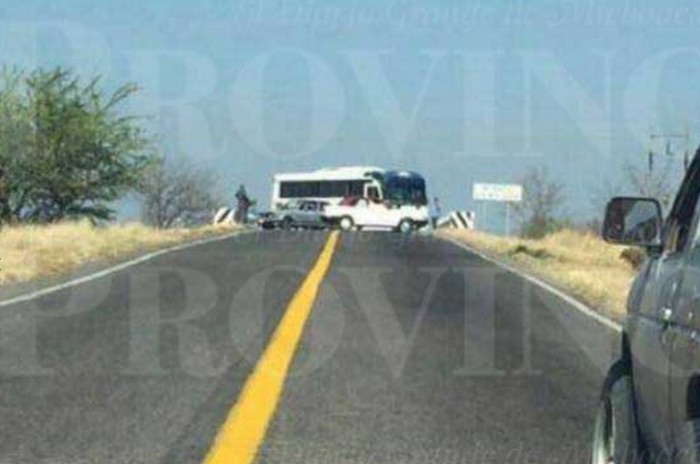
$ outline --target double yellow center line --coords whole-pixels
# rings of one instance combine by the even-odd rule
[[[230,412],[205,460],[205,464],[248,464],[253,462],[279,402],[285,380],[321,284],[329,268],[338,239],[338,232],[332,232],[315,264],[294,296],[253,372],[247,380],[236,404]]]

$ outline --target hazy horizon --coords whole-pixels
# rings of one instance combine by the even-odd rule
[[[420,171],[427,177],[430,198],[439,196],[443,210],[481,208],[470,199],[472,182],[515,182],[532,166],[543,166],[567,188],[566,212],[578,221],[595,215],[591,197],[605,184],[625,186],[623,168],[628,161],[646,164],[650,132],[691,132],[690,152],[695,152],[698,94],[691,78],[700,66],[698,49],[692,47],[700,18],[700,3],[675,1],[659,6],[644,2],[489,2],[395,1],[378,5],[368,1],[292,1],[186,2],[181,0],[141,2],[6,0],[1,7],[0,50],[5,65],[27,68],[60,65],[73,68],[84,76],[103,75],[109,87],[131,80],[143,87],[129,111],[154,117],[148,123],[169,156],[185,156],[217,169],[232,193],[243,182],[264,207],[269,202],[271,174],[331,166],[369,164]],[[501,227],[495,206],[489,206],[491,227]],[[671,153],[683,151],[682,141],[672,139]],[[134,214],[131,207],[123,207],[123,215]]]

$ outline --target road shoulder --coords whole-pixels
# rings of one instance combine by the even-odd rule
[[[25,282],[0,285],[0,308],[35,298],[106,276],[163,255],[210,243],[226,240],[253,232],[254,230],[241,229],[218,235],[212,235],[185,241],[178,244],[156,249],[141,249],[125,254],[118,259],[101,259],[87,262],[75,269],[60,275],[39,278]]]
[[[433,234],[436,238],[449,242],[458,247],[521,277],[550,293],[556,296],[563,301],[569,306],[596,320],[602,324],[618,332],[622,330],[623,317],[590,305],[573,295],[561,286],[530,268],[513,260],[482,250],[478,249],[462,240],[445,234]]]

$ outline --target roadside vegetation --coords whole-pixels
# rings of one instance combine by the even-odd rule
[[[146,169],[139,183],[138,191],[141,202],[141,220],[146,224],[159,229],[205,224],[211,220],[212,211],[226,204],[218,177],[214,171],[205,167],[198,166],[193,163],[183,159],[168,160],[160,158]]]
[[[138,89],[135,85],[127,84],[109,93],[102,90],[98,77],[85,82],[67,70],[58,68],[53,70],[37,70],[30,73],[5,69],[0,75],[0,164],[3,174],[0,196],[0,221],[5,224],[30,223],[51,223],[64,220],[86,218],[92,221],[104,221],[114,219],[114,203],[137,186],[141,175],[154,158],[154,150],[149,137],[136,119],[118,111]]]
[[[0,225],[33,224],[47,224],[70,220],[87,219],[94,223],[107,223],[115,219],[118,202],[128,196],[140,199],[143,221],[157,228],[196,226],[208,223],[214,208],[221,206],[222,198],[215,173],[182,157],[164,156],[152,135],[142,126],[145,118],[124,112],[139,90],[138,86],[130,83],[115,87],[112,91],[105,90],[99,77],[86,79],[62,68],[27,71],[5,68],[0,71]]]
[[[604,313],[619,320],[624,314],[627,295],[635,273],[635,268],[640,262],[640,252],[623,247],[609,245],[592,233],[567,229],[562,229],[538,239],[516,238],[508,238],[471,230],[450,230],[438,230],[438,235],[454,238],[495,258],[509,262],[522,269],[540,277]]]
[[[658,198],[666,208],[673,197],[678,169],[678,160],[666,155],[659,166],[630,164],[624,170],[625,182],[620,184],[608,181],[602,183],[601,189],[593,192],[593,205],[598,214],[585,222],[575,223],[566,216],[564,207],[566,202],[565,187],[542,167],[532,168],[518,180],[524,190],[522,202],[511,205],[519,224],[519,237],[506,237],[475,230],[440,229],[435,233],[439,236],[450,237],[499,260],[507,262],[554,285],[603,313],[619,320],[625,315],[628,292],[637,270],[647,255],[640,249],[607,244],[599,236],[605,205],[610,198],[623,193]]]
[[[216,228],[209,226],[214,210],[226,204],[216,173],[181,157],[163,155],[154,138],[144,127],[145,118],[124,112],[140,88],[131,82],[105,90],[100,77],[86,78],[64,68],[26,70],[4,67],[0,72],[0,285],[71,273],[85,263],[114,261],[139,253],[214,234],[227,232],[231,228]],[[127,197],[140,203],[142,223],[120,225],[115,222],[120,202]]]
[[[524,191],[522,201],[513,205],[514,212],[521,225],[521,235],[530,238],[541,238],[548,234],[555,232],[565,227],[567,221],[560,219],[561,209],[566,200],[563,184],[551,179],[547,169],[543,167],[531,168],[519,181]]]
[[[69,274],[87,263],[97,263],[104,265],[117,262],[142,253],[168,247],[179,243],[232,232],[236,230],[236,226],[206,226],[195,228],[156,229],[139,223],[98,227],[86,220],[78,222],[70,222],[47,225],[20,225],[7,227],[0,232],[0,285],[26,282],[35,279],[61,277]]]

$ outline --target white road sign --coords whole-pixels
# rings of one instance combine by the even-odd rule
[[[499,184],[473,183],[473,199],[483,201],[512,202],[518,202],[522,201],[523,193],[523,186],[516,184]]]

